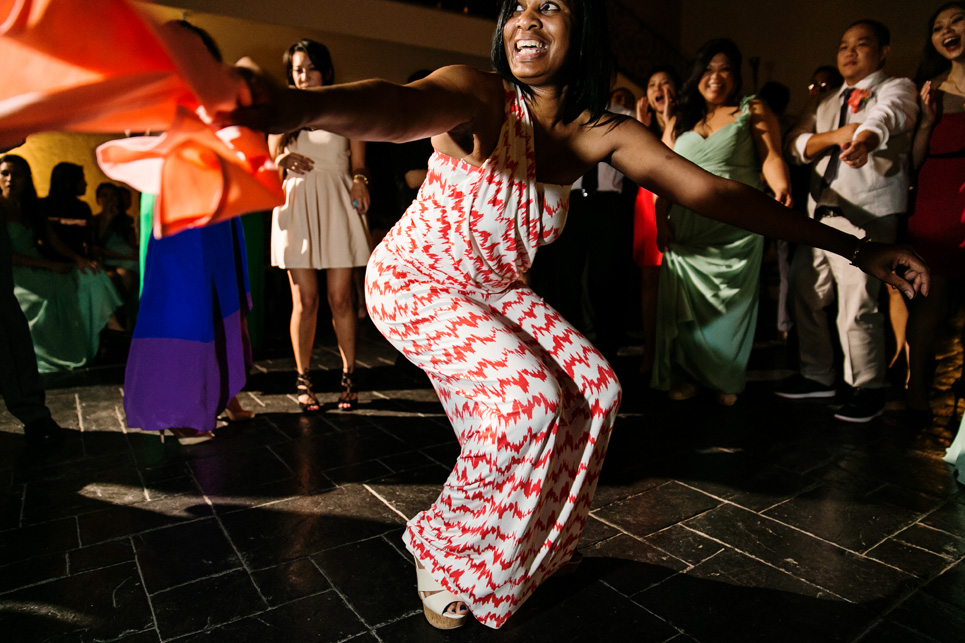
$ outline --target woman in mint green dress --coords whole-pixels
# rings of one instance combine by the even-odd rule
[[[14,293],[28,321],[40,372],[44,373],[81,367],[98,353],[100,332],[107,326],[121,330],[112,313],[122,302],[108,276],[97,268],[97,264],[76,254],[58,239],[41,213],[29,166],[23,158],[15,155],[0,156],[0,189],[4,203],[3,212],[12,250]],[[72,261],[68,263],[50,258],[40,251],[48,248]]]
[[[758,283],[763,247],[763,237],[703,216],[658,197],[657,204],[658,244],[665,253],[659,283],[656,353],[652,385],[659,390],[669,390],[670,399],[685,400],[696,394],[700,386],[712,390],[721,405],[732,406],[745,385],[746,367],[753,341],[758,305]],[[665,142],[679,154],[711,173],[761,189],[761,173],[778,201],[790,206],[788,172],[781,155],[778,120],[761,101],[740,97],[742,55],[732,41],[721,39],[708,42],[700,49],[681,94],[674,123],[666,129]]]

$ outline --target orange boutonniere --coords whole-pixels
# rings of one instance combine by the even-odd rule
[[[850,108],[851,113],[856,113],[864,109],[871,95],[871,91],[864,89],[856,89],[852,91],[848,100],[848,104]]]

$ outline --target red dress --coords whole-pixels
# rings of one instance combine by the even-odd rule
[[[635,202],[634,213],[633,244],[633,259],[635,264],[641,267],[659,267],[662,262],[662,254],[656,244],[657,230],[654,194],[643,188],[639,188]]]
[[[928,155],[919,172],[914,213],[909,219],[909,234],[912,244],[925,260],[934,274],[956,278],[965,278],[965,112],[943,114],[933,128],[929,141]],[[960,102],[961,97],[953,97]]]

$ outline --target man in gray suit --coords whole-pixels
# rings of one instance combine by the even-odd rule
[[[787,154],[795,163],[812,165],[808,207],[809,215],[831,227],[880,242],[894,242],[898,216],[906,211],[909,182],[909,153],[918,110],[916,88],[909,79],[891,78],[882,70],[890,50],[890,33],[884,25],[870,19],[853,23],[841,38],[836,63],[845,81],[839,90],[832,92],[802,118],[787,137]],[[834,416],[845,422],[866,423],[883,412],[885,396],[884,322],[877,305],[881,282],[849,264],[849,260],[818,249],[799,247],[792,262],[790,278],[795,321],[800,341],[801,373],[775,392],[780,396],[791,399],[835,397],[835,372],[832,343],[824,308],[837,296],[837,329],[844,355],[843,376],[853,390],[848,401]]]

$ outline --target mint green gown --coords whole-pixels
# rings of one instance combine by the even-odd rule
[[[674,240],[664,255],[660,274],[655,355],[652,385],[659,390],[669,390],[680,375],[721,393],[741,393],[745,387],[746,368],[752,346],[758,307],[759,274],[763,250],[763,237],[708,218],[675,204],[670,209],[669,221]],[[723,127],[706,139],[691,130],[677,137],[674,151],[711,173],[761,189],[761,167],[751,129],[750,98],[744,98],[737,121]]]
[[[102,272],[85,274],[75,268],[63,275],[44,269],[13,265],[14,293],[27,319],[37,358],[39,372],[44,373],[80,367],[98,354],[100,331],[105,327],[112,313],[122,302],[108,276]],[[36,258],[41,257],[35,246],[33,230],[18,223],[10,222],[7,226],[12,252]]]

